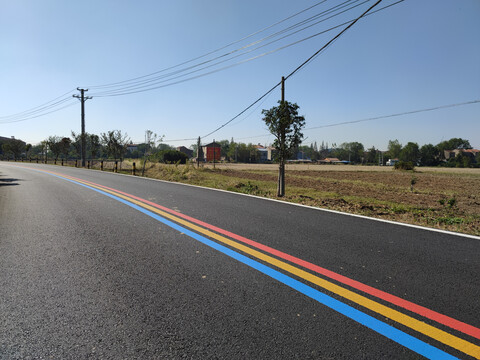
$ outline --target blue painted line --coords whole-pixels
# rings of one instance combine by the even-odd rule
[[[429,359],[459,359],[439,349],[385,323],[348,305],[341,302],[305,284],[269,267],[215,242],[137,205],[111,194],[76,181],[53,174],[48,174],[60,178],[69,181],[102,194],[133,208],[174,229],[222,253],[243,263],[307,296],[365,326],[390,339]]]

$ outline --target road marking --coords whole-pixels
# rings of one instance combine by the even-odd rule
[[[164,218],[168,219],[223,243],[299,277],[366,308],[393,320],[408,327],[478,359],[480,359],[480,347],[467,341],[450,334],[409,316],[367,298],[314,275],[284,262],[240,244],[208,230],[193,224],[185,220],[149,205],[144,202],[122,194],[116,190],[110,190],[103,186],[79,179],[62,175],[61,177],[101,192],[137,205],[146,210],[157,214]]]
[[[403,345],[429,358],[452,358],[452,356],[438,349],[384,323],[320,292],[255,260],[251,259],[187,229],[192,229],[248,254],[326,289],[369,309],[390,318],[415,330],[433,338],[476,358],[480,360],[480,347],[431,326],[348,290],[270,256],[257,251],[205,229],[137,200],[114,191],[108,190],[100,185],[96,186],[83,180],[72,178],[68,176],[47,171],[41,171],[72,182],[93,190],[119,201],[148,215],[167,225],[252,267],[280,281],[328,306]],[[172,222],[173,221],[182,224],[185,228]]]
[[[367,285],[311,263],[241,236],[199,220],[152,202],[130,194],[111,188],[88,181],[72,177],[70,178],[80,181],[112,191],[121,194],[180,217],[188,221],[247,244],[266,252],[328,277],[349,286],[398,306],[427,318],[476,338],[480,340],[480,329],[455,319],[409,301]]]

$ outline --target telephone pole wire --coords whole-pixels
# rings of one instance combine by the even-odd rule
[[[81,104],[81,149],[82,167],[85,167],[86,155],[86,146],[85,125],[85,107],[84,105],[86,100],[91,99],[93,98],[88,96],[85,97],[84,94],[85,91],[88,91],[88,89],[82,89],[77,87],[77,90],[80,91],[81,95],[71,95],[74,97],[80,100]]]

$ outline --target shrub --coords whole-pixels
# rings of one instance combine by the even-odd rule
[[[414,170],[414,166],[412,162],[400,161],[396,163],[395,162],[394,168],[397,170]]]
[[[188,157],[187,155],[179,151],[175,150],[163,150],[158,154],[159,160],[159,162],[162,162],[168,164],[175,163],[186,164]]]

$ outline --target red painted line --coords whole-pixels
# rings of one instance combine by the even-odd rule
[[[480,340],[480,328],[478,328],[414,303],[370,286],[349,278],[301,259],[249,239],[194,218],[141,198],[112,188],[81,179],[71,177],[71,178],[104,188],[124,195],[140,201],[144,203],[175,215],[196,224],[239,241],[308,269],[356,289],[386,301],[410,311],[476,338]]]

